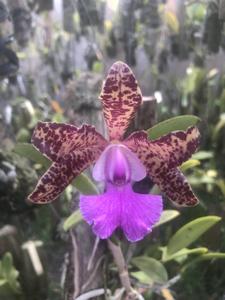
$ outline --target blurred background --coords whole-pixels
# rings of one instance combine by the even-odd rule
[[[224,256],[225,248],[225,225],[223,219],[202,235],[197,235],[193,241],[195,255],[190,255],[187,251],[169,259],[162,256],[163,250],[177,230],[189,222],[209,215],[224,217],[225,208],[225,0],[95,0],[0,0],[0,300],[74,299],[84,292],[100,288],[107,288],[109,295],[96,296],[92,299],[123,299],[118,276],[111,256],[104,242],[97,243],[88,225],[73,219],[73,229],[65,230],[64,222],[78,206],[79,182],[76,188],[69,186],[57,202],[44,206],[34,206],[26,201],[27,195],[33,190],[38,178],[44,171],[48,162],[29,145],[32,132],[38,120],[70,123],[78,126],[85,122],[95,125],[97,130],[105,134],[105,128],[98,96],[108,69],[117,59],[126,62],[132,69],[141,87],[144,98],[144,104],[128,131],[135,129],[147,129],[158,122],[182,115],[194,115],[200,118],[199,127],[202,136],[200,150],[183,169],[200,201],[198,207],[178,210],[166,201],[165,207],[172,213],[167,223],[157,227],[152,234],[140,242],[131,246],[124,242],[123,248],[131,275],[132,284],[146,299],[187,300],[225,300],[225,288]],[[143,182],[139,189],[150,189],[151,183]],[[153,269],[155,274],[145,269],[148,262]],[[160,265],[151,266],[151,258]]]

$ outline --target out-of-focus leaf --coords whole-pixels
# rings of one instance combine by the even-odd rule
[[[178,257],[191,255],[192,254],[203,254],[208,252],[208,249],[204,247],[201,247],[192,249],[184,248],[178,251],[171,255],[168,255],[167,248],[168,247],[162,247],[160,248],[163,254],[162,259],[163,263],[164,262],[171,260],[179,258]]]
[[[194,154],[193,154],[192,158],[198,160],[204,160],[213,158],[213,152],[209,151],[200,151],[196,153]]]
[[[216,140],[218,138],[220,130],[225,126],[225,114],[223,114],[225,113],[221,114],[219,122],[217,123],[213,132],[213,139]]]
[[[98,194],[98,190],[96,186],[93,182],[89,177],[82,173],[83,174],[81,174],[75,178],[72,184],[79,192],[83,194],[88,195]]]
[[[192,243],[196,240],[205,232],[214,225],[221,220],[221,218],[217,216],[208,216],[204,217],[201,217],[197,219],[186,224],[181,228],[173,235],[169,241],[167,248],[167,251],[168,255],[171,255],[182,249],[186,247]]]
[[[40,164],[46,168],[47,168],[50,166],[51,162],[36,149],[32,144],[26,143],[19,143],[15,145],[14,152],[33,161],[34,162]]]
[[[16,140],[21,143],[29,141],[30,137],[30,132],[25,128],[21,128],[16,135]]]
[[[188,263],[182,268],[182,272],[186,271],[188,268],[198,262],[200,262],[204,260],[219,259],[225,259],[225,253],[213,252],[209,252],[207,253],[202,255],[193,260],[189,263]]]
[[[93,65],[93,69],[92,67],[93,71],[93,72],[100,73],[102,73],[103,69],[103,66],[102,62],[100,62],[96,61]]]
[[[7,282],[7,280],[5,279],[0,279],[0,287],[6,284]]]
[[[144,272],[140,271],[136,271],[138,272],[131,272],[131,276],[138,280],[141,283],[149,285],[152,285],[153,283],[152,279]]]
[[[188,127],[196,125],[200,120],[200,118],[196,116],[192,115],[184,115],[182,116],[174,117],[167,120],[163,121],[159,123],[147,130],[149,138],[152,140],[154,140],[173,131],[182,130],[186,130]]]
[[[66,120],[63,114],[61,113],[55,113],[52,117],[52,122],[61,123],[65,123],[66,121]]]
[[[51,162],[37,150],[36,150],[32,144],[26,143],[20,143],[15,146],[14,152],[35,162],[36,163],[40,164],[46,168],[46,169],[50,166]],[[84,174],[80,174],[80,175],[76,177],[72,184],[75,187],[83,194],[97,194],[98,192],[97,188],[93,182]]]
[[[204,184],[215,184],[216,182],[215,178],[207,176],[208,175],[203,174],[201,177],[191,176],[189,176],[189,183],[192,185],[196,185],[196,186]]]
[[[179,211],[175,210],[164,210],[162,213],[162,214],[159,221],[156,223],[154,227],[156,227],[168,222],[172,220],[180,215]]]
[[[183,92],[183,93],[187,95],[192,93],[198,90],[206,79],[206,71],[201,68],[197,67],[190,66],[187,70],[187,75],[181,84]]]
[[[79,210],[78,210],[74,212],[65,220],[65,221],[63,225],[63,228],[66,232],[67,231],[73,227],[77,224],[83,220],[81,219],[83,219],[81,214]]]
[[[217,180],[215,181],[216,185],[220,188],[220,190],[224,196],[225,198],[225,181],[222,179]]]
[[[200,257],[199,259],[203,260],[212,259],[225,259],[225,253],[215,252],[211,252],[206,254],[205,254]]]
[[[14,293],[20,293],[20,285],[17,279],[19,275],[19,273],[15,268],[13,265],[13,259],[11,253],[7,252],[4,256],[2,260],[1,267],[1,277],[3,277],[7,282]]]
[[[143,272],[147,274],[147,275],[153,282],[160,283],[165,283],[168,279],[168,275],[166,270],[162,263],[157,260],[156,259],[145,256],[139,256],[141,257],[136,257],[132,259],[132,264],[136,266],[138,268]]]
[[[187,6],[186,11],[188,16],[191,20],[191,22],[202,22],[204,20],[206,13],[206,3],[192,3],[192,4]]]
[[[189,159],[189,160],[183,163],[180,168],[182,170],[180,171],[185,171],[192,168],[200,165],[200,161],[195,159]]]

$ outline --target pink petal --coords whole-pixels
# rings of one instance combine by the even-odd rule
[[[106,193],[100,195],[90,196],[82,195],[80,198],[80,209],[84,218],[92,227],[95,234],[103,239],[109,238],[116,228],[121,228],[129,241],[134,242],[142,239],[152,230],[152,226],[159,220],[162,210],[162,197],[155,195],[148,195],[134,193],[130,184],[118,188],[112,185],[108,185]]]
[[[125,146],[121,144],[111,144],[105,149],[94,166],[92,174],[94,179],[97,181],[107,181],[108,179],[113,177],[112,173],[119,172],[125,172],[126,174],[127,180],[138,181],[142,180],[146,175],[146,170],[144,166],[135,154],[129,149]],[[119,170],[123,167],[124,170]]]
[[[176,168],[186,160],[190,158],[193,153],[197,150],[199,143],[199,130],[195,127],[191,127],[186,131],[181,131],[173,132],[158,139],[153,141],[148,140],[147,133],[143,131],[137,132],[134,133],[123,142],[127,146],[136,154],[145,166],[148,174],[154,183],[158,184],[167,197],[178,205],[187,206],[197,205],[198,201],[187,181],[181,172]]]
[[[66,158],[71,152],[75,153],[84,149],[91,149],[91,151],[96,152],[96,157],[104,149],[108,142],[97,132],[93,126],[84,124],[80,129],[72,125],[47,122],[38,122],[38,123],[33,133],[32,139],[32,143],[37,149],[51,160],[54,161],[60,162],[62,158]]]
[[[105,120],[108,128],[110,140],[121,140],[125,131],[129,125],[130,121],[134,118],[135,113],[140,105],[142,101],[142,95],[139,87],[134,75],[129,67],[125,63],[121,62],[117,62],[112,65],[109,71],[108,75],[104,84],[102,90],[100,97],[102,102]]]

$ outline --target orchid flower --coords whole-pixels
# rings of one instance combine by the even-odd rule
[[[52,161],[52,165],[40,179],[33,193],[27,198],[34,203],[49,203],[58,197],[74,178],[88,167],[94,165],[92,174],[94,179],[105,184],[105,193],[98,195],[80,195],[80,209],[84,218],[92,227],[95,234],[103,239],[109,238],[117,228],[121,228],[129,241],[138,241],[151,231],[153,226],[159,219],[163,208],[161,195],[141,194],[132,191],[133,183],[141,180],[147,176],[159,187],[166,197],[178,205],[185,206],[197,205],[198,201],[186,179],[178,167],[195,152],[199,144],[199,130],[195,127],[191,127],[184,131],[175,131],[151,142],[146,131],[138,131],[123,139],[124,134],[142,101],[142,94],[133,73],[127,65],[121,62],[116,62],[112,66],[104,83],[100,97],[102,103],[105,121],[108,129],[109,139],[108,141],[91,126],[86,124],[78,128],[72,125],[47,122],[39,122],[34,131],[32,138],[33,145],[48,158]]]

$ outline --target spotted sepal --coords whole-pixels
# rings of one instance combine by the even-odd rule
[[[112,66],[109,71],[108,75],[105,82],[104,82],[100,96],[102,102],[104,115],[106,123],[108,128],[109,136],[110,140],[121,140],[125,131],[129,125],[130,121],[134,118],[135,113],[142,101],[142,94],[134,75],[129,67],[125,63],[119,62],[115,62]]]
[[[44,174],[40,179],[34,191],[28,196],[28,200],[29,200],[34,203],[41,204],[43,204],[51,202],[59,196],[70,183],[79,173],[78,171],[74,171],[73,168],[73,163],[67,161],[67,164],[53,163],[51,166]],[[79,169],[82,170],[82,168]]]
[[[96,161],[106,146],[108,144],[103,137],[95,131],[94,127],[88,125],[84,125],[80,128],[76,128],[75,126],[65,124],[45,123],[40,122],[37,126],[34,133],[32,141],[36,148],[53,161],[52,165],[40,179],[34,191],[28,197],[29,200],[35,203],[47,203],[52,201],[57,198],[70,183],[73,179],[85,169]]]
[[[197,127],[190,127],[185,131],[176,131],[169,134],[165,135],[158,139],[150,142],[150,146],[155,148],[156,151],[161,154],[162,157],[168,165],[168,167],[173,168],[179,166],[191,157],[193,153],[195,153],[199,146],[200,140],[200,135],[199,131]]]
[[[128,137],[123,143],[131,149],[132,151],[137,153],[142,162],[146,164],[150,163],[152,165],[150,167],[155,169],[160,168],[175,168],[181,165],[185,161],[189,159],[196,151],[198,149],[200,138],[199,130],[195,127],[191,127],[184,131],[176,131],[166,135],[156,140],[152,141],[148,139],[148,135],[145,131],[141,131],[135,132]]]

